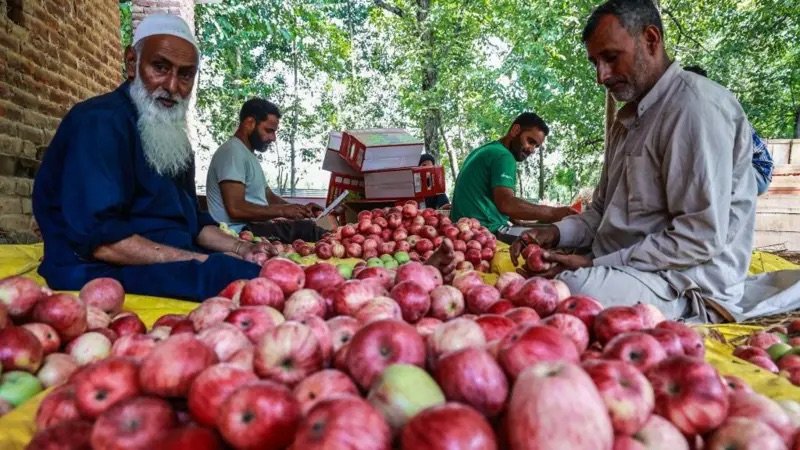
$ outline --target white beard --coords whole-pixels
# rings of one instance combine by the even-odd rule
[[[187,131],[186,116],[188,105],[188,100],[177,96],[170,96],[164,89],[159,87],[152,93],[148,92],[141,79],[138,75],[130,85],[130,96],[138,112],[138,128],[145,157],[149,165],[161,175],[174,176],[182,173],[189,167],[193,157],[191,146]],[[157,98],[169,98],[177,102],[170,108],[166,108],[158,102]],[[137,63],[137,74],[139,72]]]

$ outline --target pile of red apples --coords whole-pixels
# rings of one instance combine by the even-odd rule
[[[287,259],[274,258],[266,262],[258,279],[236,281],[186,315],[165,315],[148,331],[139,325],[112,330],[113,321],[94,329],[87,323],[72,330],[50,324],[66,344],[94,331],[113,342],[106,358],[84,362],[42,401],[36,416],[37,432],[29,448],[40,449],[327,449],[385,450],[482,449],[574,449],[596,450],[672,449],[798,449],[799,406],[791,401],[777,402],[754,392],[740,379],[722,376],[704,360],[703,338],[686,325],[665,319],[656,308],[645,305],[603,308],[594,298],[571,295],[562,283],[510,273],[501,275],[495,287],[484,284],[477,271],[460,271],[448,286],[436,269],[413,261],[393,270],[377,267],[358,269],[352,280],[344,280],[334,265],[319,263],[304,268]],[[48,323],[36,309],[49,295],[38,299],[33,315],[11,315],[3,331],[20,328],[24,317]],[[0,350],[3,365],[24,348]],[[84,309],[89,300],[69,297]],[[17,304],[4,294],[3,303]]]
[[[477,270],[489,273],[490,263],[496,251],[496,237],[475,219],[462,218],[455,223],[448,217],[433,209],[427,208],[420,211],[415,201],[409,201],[401,207],[384,208],[358,212],[358,223],[341,226],[324,236],[315,245],[300,241],[295,241],[290,248],[279,243],[274,243],[280,253],[293,250],[303,256],[314,254],[320,259],[325,260],[332,258],[360,258],[366,260],[384,255],[392,255],[398,252],[408,252],[412,261],[426,261],[447,237],[452,241],[455,251],[456,266],[458,270]]]

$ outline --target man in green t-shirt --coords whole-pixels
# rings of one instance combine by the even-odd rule
[[[523,161],[540,147],[549,132],[549,127],[536,113],[524,112],[517,117],[506,134],[499,140],[491,142],[472,151],[467,157],[457,178],[454,193],[451,216],[454,221],[466,217],[478,219],[481,224],[500,237],[508,236],[508,240],[513,240],[513,236],[521,233],[522,229],[517,227],[511,228],[508,220],[533,220],[551,223],[576,212],[568,207],[555,207],[532,204],[516,196],[515,189],[517,182],[517,163]]]

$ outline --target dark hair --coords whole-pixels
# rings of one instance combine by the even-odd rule
[[[699,66],[687,66],[683,68],[685,69],[683,70],[695,73],[704,77],[708,77],[707,72],[707,71]]]
[[[517,117],[511,125],[519,124],[522,129],[527,129],[535,127],[541,130],[545,135],[549,135],[549,128],[545,122],[541,117],[536,114],[532,112],[524,112]]]
[[[596,8],[591,14],[583,31],[582,36],[583,42],[587,42],[595,31],[601,19],[607,15],[612,15],[616,17],[624,28],[633,36],[638,36],[644,31],[646,27],[653,25],[658,29],[663,39],[664,35],[663,23],[659,12],[652,0],[609,0]]]
[[[279,108],[273,103],[261,98],[251,98],[244,103],[239,114],[240,123],[249,117],[253,117],[256,121],[258,123],[266,120],[269,115],[274,115],[279,119],[281,115]]]
[[[421,165],[423,162],[428,161],[432,162],[435,166],[436,162],[435,159],[433,155],[427,153],[423,153],[420,157],[418,165]]]

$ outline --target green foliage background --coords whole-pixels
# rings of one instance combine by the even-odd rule
[[[225,0],[220,4],[196,6],[196,26],[203,56],[197,103],[204,130],[216,146],[232,133],[241,103],[255,94],[274,100],[284,111],[281,140],[288,143],[277,160],[280,174],[271,182],[282,188],[299,184],[295,165],[319,163],[327,131],[351,127],[398,126],[426,137],[429,151],[437,156],[450,173],[473,147],[502,135],[510,122],[521,110],[536,110],[553,129],[542,158],[532,157],[522,167],[522,194],[528,198],[567,201],[581,188],[596,183],[602,154],[604,89],[595,84],[594,74],[579,38],[584,21],[597,1],[573,0]],[[697,64],[707,68],[710,77],[736,93],[755,128],[766,138],[791,138],[797,133],[800,101],[800,2],[793,0],[661,0],[660,5],[664,19],[669,53],[684,65]]]

